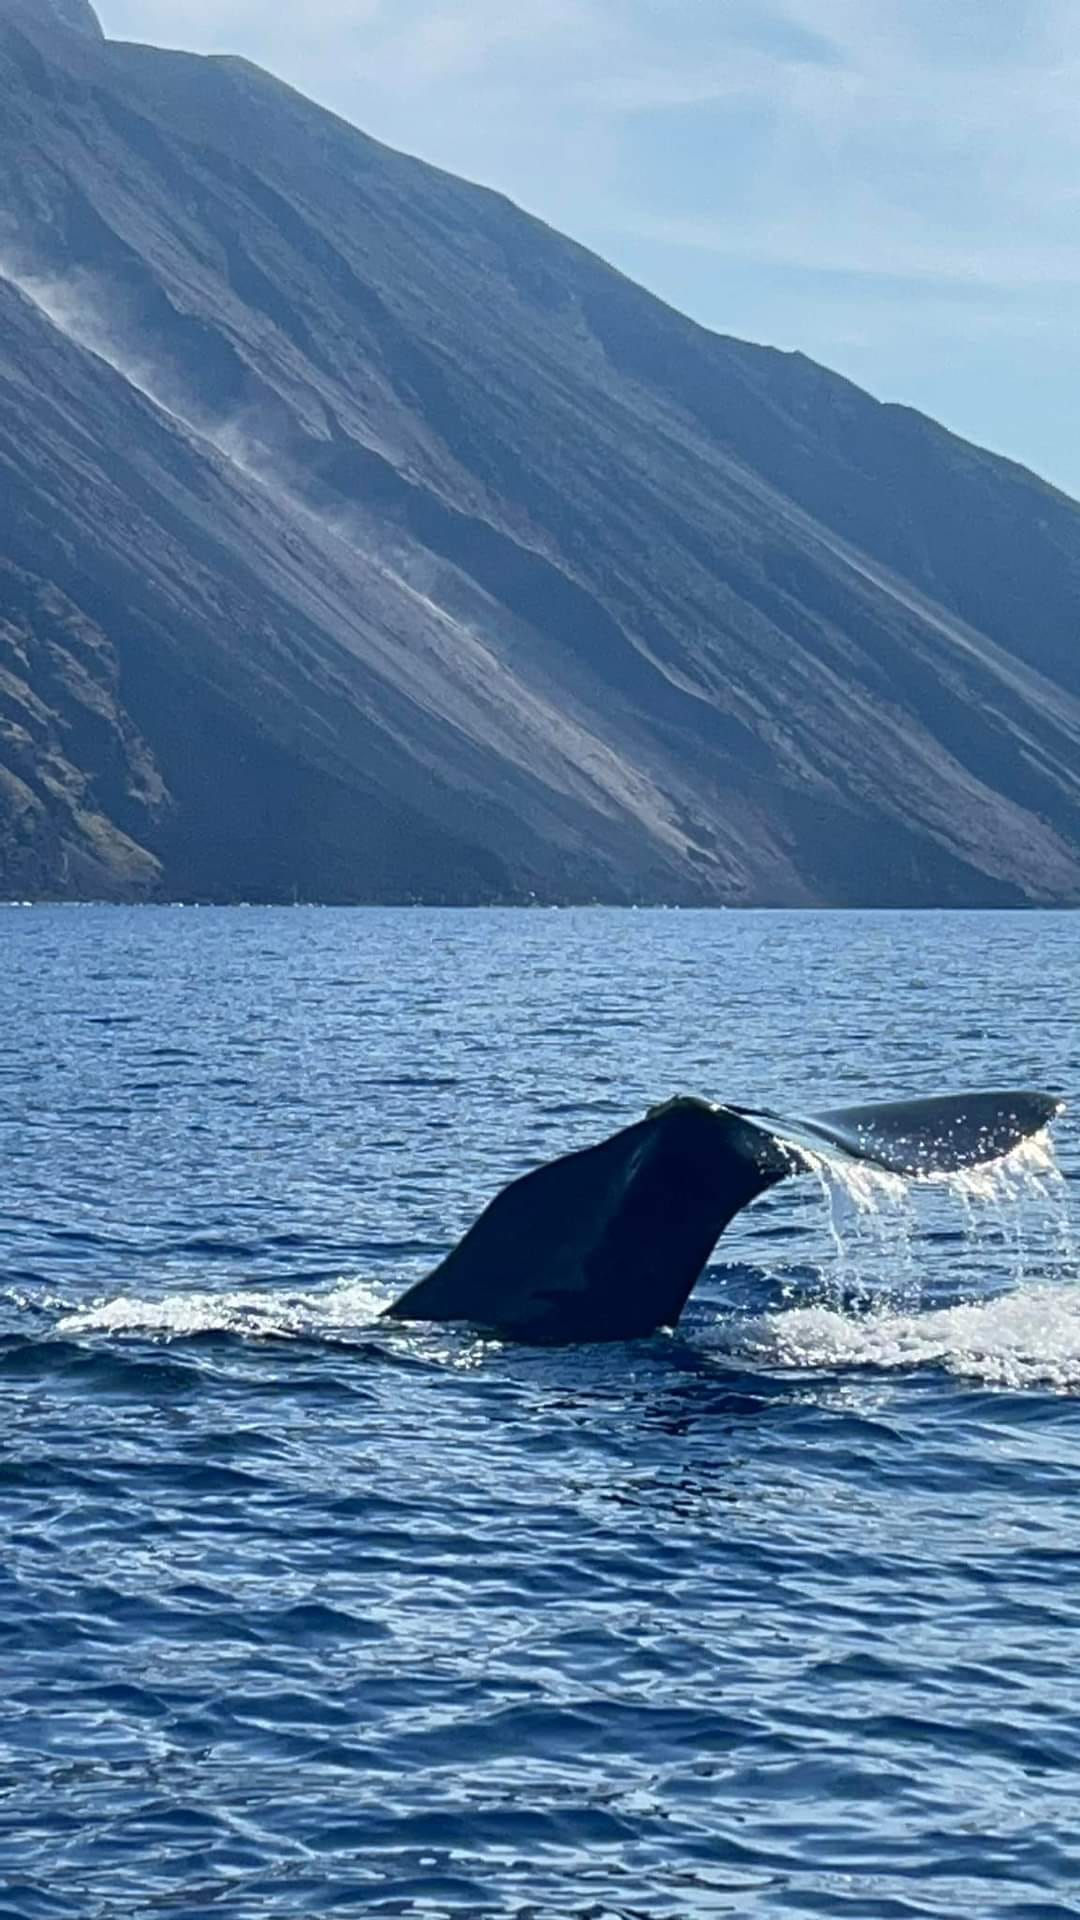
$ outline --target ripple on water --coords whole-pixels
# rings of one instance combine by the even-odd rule
[[[175,1913],[257,1920],[351,1912],[590,1918],[709,1914],[1075,1920],[1080,1529],[1074,1498],[1080,1371],[1075,1131],[1061,1128],[1062,1180],[1034,1147],[994,1175],[902,1189],[822,1163],[818,1179],[778,1190],[734,1224],[677,1337],[574,1351],[517,1349],[461,1330],[380,1327],[380,1309],[447,1248],[496,1188],[536,1158],[594,1138],[678,1087],[783,1109],[798,1065],[800,1107],[963,1084],[1076,1082],[1075,923],[1066,916],[97,912],[9,915],[1,980],[0,1144],[10,1174],[0,1224],[0,1367],[6,1408],[0,1479],[0,1640],[8,1654],[0,1732],[5,1920]]]

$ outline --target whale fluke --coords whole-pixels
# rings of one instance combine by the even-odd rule
[[[1053,1095],[1027,1091],[1002,1091],[867,1105],[794,1118],[679,1096],[597,1145],[564,1156],[520,1177],[498,1194],[443,1262],[386,1310],[398,1320],[466,1321],[505,1338],[541,1343],[632,1339],[674,1326],[721,1233],[737,1212],[781,1179],[809,1169],[808,1155],[826,1148],[908,1176],[953,1172],[998,1158],[1044,1128],[1063,1107]]]
[[[1056,1096],[1032,1091],[1001,1090],[860,1105],[789,1120],[767,1110],[734,1109],[762,1125],[777,1127],[785,1138],[810,1147],[838,1148],[849,1157],[864,1160],[894,1173],[910,1176],[951,1173],[996,1160],[1045,1128],[1063,1109],[1065,1103]]]

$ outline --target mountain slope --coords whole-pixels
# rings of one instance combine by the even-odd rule
[[[502,199],[380,147],[247,64],[107,43],[73,18],[82,1],[0,0],[0,769],[0,892],[284,898],[581,898],[863,903],[1080,901],[1080,508],[1021,469],[965,445],[918,415],[879,404],[809,361],[709,335]]]

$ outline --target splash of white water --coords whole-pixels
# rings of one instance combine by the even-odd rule
[[[782,1369],[908,1369],[931,1365],[990,1386],[1080,1391],[1080,1289],[1061,1283],[1078,1273],[1067,1208],[1067,1192],[1048,1134],[1026,1142],[1005,1159],[957,1174],[908,1180],[846,1157],[799,1151],[810,1163],[827,1199],[840,1298],[720,1322],[709,1345],[735,1360]],[[400,1285],[401,1275],[391,1287],[345,1278],[326,1291],[291,1293],[253,1289],[111,1299],[64,1315],[56,1330],[66,1336],[124,1334],[178,1340],[206,1333],[230,1333],[252,1338],[322,1338],[367,1332]],[[994,1239],[997,1254],[1005,1240],[1013,1290],[920,1312],[915,1231],[919,1192],[931,1189],[959,1207],[968,1254]],[[1038,1253],[1033,1257],[1023,1242],[1024,1205],[1038,1200]],[[452,1365],[477,1364],[483,1343],[452,1351]],[[1037,1266],[1038,1280],[1027,1279],[1028,1265]]]
[[[828,1227],[834,1250],[834,1284],[849,1297],[870,1284],[870,1273],[887,1260],[894,1277],[909,1282],[913,1273],[912,1236],[913,1220],[910,1181],[866,1162],[802,1147],[799,1155],[816,1179],[825,1202]]]
[[[57,1325],[58,1334],[76,1337],[89,1334],[133,1334],[159,1338],[185,1338],[208,1333],[229,1333],[258,1338],[321,1336],[338,1331],[357,1331],[370,1325],[384,1309],[390,1296],[369,1283],[343,1279],[328,1291],[294,1294],[242,1289],[221,1294],[195,1290],[156,1298],[120,1297],[69,1313]]]
[[[843,1156],[798,1150],[809,1161],[826,1197],[842,1300],[790,1305],[781,1310],[719,1323],[713,1344],[731,1358],[785,1370],[861,1368],[892,1371],[932,1366],[987,1386],[1080,1391],[1080,1288],[1067,1284],[1080,1276],[1068,1205],[1068,1190],[1046,1130],[998,1160],[948,1175],[935,1173],[904,1179]],[[960,1260],[993,1247],[998,1260],[1004,1242],[1011,1288],[991,1296],[920,1311],[916,1232],[921,1195],[956,1208],[962,1225]],[[888,1256],[888,1284],[865,1284],[867,1271],[884,1248]]]
[[[1050,1241],[1061,1264],[1075,1268],[1076,1254],[1069,1220],[1067,1190],[1049,1131],[1043,1130],[997,1160],[949,1173],[931,1172],[906,1178],[836,1151],[797,1149],[823,1190],[836,1258],[837,1278],[847,1289],[857,1282],[868,1255],[888,1259],[897,1285],[908,1293],[916,1282],[914,1242],[921,1195],[939,1198],[958,1206],[966,1241],[973,1249],[985,1237],[1009,1238],[1013,1244],[1015,1281],[1025,1278],[1028,1261],[1029,1210],[1035,1209],[1040,1240]]]
[[[808,1147],[805,1142],[781,1141],[802,1163],[807,1163],[828,1191],[841,1194],[858,1214],[876,1213],[898,1205],[921,1188],[940,1188],[964,1197],[996,1205],[1028,1195],[1040,1195],[1064,1184],[1049,1129],[1045,1129],[1017,1144],[1007,1155],[953,1172],[928,1171],[904,1176],[836,1150]]]
[[[1021,1142],[1003,1157],[951,1174],[930,1173],[916,1177],[916,1184],[946,1186],[952,1191],[996,1204],[1020,1197],[1026,1192],[1042,1193],[1047,1186],[1064,1188],[1064,1179],[1057,1162],[1053,1139],[1047,1128]]]
[[[1018,1390],[1043,1387],[1059,1393],[1080,1391],[1080,1288],[1055,1285],[1028,1286],[995,1298],[918,1313],[885,1310],[855,1316],[824,1305],[795,1308],[723,1325],[714,1346],[729,1358],[787,1371],[861,1369],[893,1371],[932,1367],[984,1385]]]

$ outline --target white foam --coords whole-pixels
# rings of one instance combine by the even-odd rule
[[[825,1305],[793,1308],[724,1325],[715,1344],[729,1357],[780,1370],[832,1370],[858,1368],[893,1371],[932,1367],[987,1386],[1023,1389],[1041,1387],[1060,1392],[1080,1392],[1080,1287],[1040,1283],[988,1300],[915,1313],[888,1310],[853,1316]]]
[[[57,1325],[59,1335],[78,1337],[89,1334],[132,1334],[177,1340],[215,1331],[257,1338],[292,1337],[356,1330],[369,1326],[382,1311],[391,1295],[369,1283],[344,1279],[325,1292],[292,1294],[249,1289],[220,1293],[193,1291],[147,1298],[120,1297],[66,1314]]]
[[[1042,1131],[1002,1158],[960,1172],[903,1178],[838,1153],[797,1148],[822,1187],[836,1260],[832,1278],[843,1297],[721,1323],[714,1343],[733,1358],[784,1370],[867,1368],[892,1371],[932,1366],[988,1386],[1018,1388],[1041,1386],[1066,1393],[1080,1389],[1080,1277],[1066,1185],[1049,1131]],[[938,1223],[949,1208],[962,1232],[956,1267],[979,1291],[990,1249],[1000,1273],[1003,1246],[1012,1290],[945,1307],[920,1310],[919,1216],[929,1204]]]
[[[798,1149],[812,1167],[827,1199],[840,1298],[720,1322],[709,1346],[743,1362],[786,1370],[867,1368],[892,1371],[932,1366],[988,1386],[1080,1391],[1080,1275],[1068,1211],[1068,1193],[1046,1132],[1000,1160],[962,1173],[906,1179],[852,1159]],[[380,1284],[345,1278],[318,1293],[242,1289],[219,1294],[203,1290],[106,1300],[64,1315],[56,1326],[59,1335],[131,1335],[170,1340],[219,1331],[251,1338],[325,1337],[368,1330],[411,1275]],[[986,1298],[920,1312],[916,1251],[920,1191],[933,1188],[939,1202],[955,1203],[964,1234],[957,1265],[974,1266],[974,1291],[983,1279],[983,1252],[994,1241],[998,1269],[1004,1240],[1014,1289]],[[486,1345],[477,1341],[448,1348],[446,1358],[454,1366],[480,1364]]]

